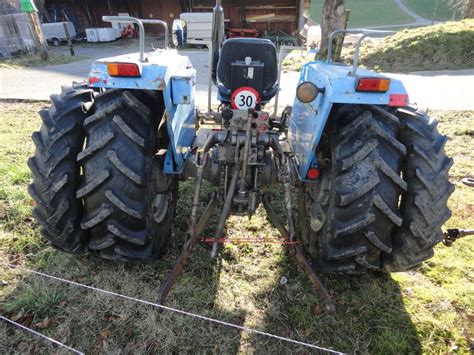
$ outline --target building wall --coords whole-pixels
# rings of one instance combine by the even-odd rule
[[[53,21],[64,21],[63,9],[75,26],[78,32],[83,32],[88,27],[107,27],[111,26],[101,21],[102,15],[115,15],[119,13],[130,13],[133,17],[144,18],[153,18],[165,20],[170,27],[174,19],[178,18],[183,9],[198,12],[211,12],[215,4],[215,0],[175,0],[171,1],[161,0],[109,0],[105,1],[91,0],[45,0],[45,7],[52,16]],[[262,34],[267,31],[281,30],[290,34],[296,34],[301,26],[302,11],[307,7],[308,0],[223,0],[223,5],[228,26],[236,28],[256,28]],[[146,33],[155,34],[163,34],[160,28],[148,25]],[[245,11],[242,11],[241,4],[244,4]]]
[[[85,28],[92,27],[110,27],[110,23],[104,23],[101,16],[108,15],[118,15],[118,13],[129,13],[131,16],[139,18],[152,18],[165,20],[171,28],[174,19],[179,17],[181,10],[180,2],[161,0],[110,0],[106,1],[88,0],[45,0],[45,8],[50,14],[52,21],[65,21],[64,12],[74,24],[78,32],[85,32]],[[153,35],[162,35],[163,31],[160,27],[148,25],[146,25],[146,32]]]
[[[299,26],[299,19],[301,15],[300,2],[305,0],[248,0],[244,1],[240,0],[222,0],[225,14],[225,18],[230,20],[229,26],[235,28],[254,28],[258,30],[259,34],[263,34],[266,31],[271,31],[280,30],[290,34],[297,34]],[[192,0],[192,6],[193,11],[201,11],[210,12],[214,6],[215,1],[211,0]],[[243,12],[241,5],[245,6]]]

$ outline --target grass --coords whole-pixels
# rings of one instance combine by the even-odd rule
[[[49,57],[47,61],[42,60],[40,56],[36,54],[28,54],[8,59],[0,59],[0,69],[11,69],[15,68],[36,67],[40,67],[52,65],[68,64],[69,63],[80,61],[88,59],[88,56],[78,55],[72,56],[54,52],[49,50]]]
[[[396,25],[414,22],[413,18],[404,12],[395,4],[393,0],[379,0],[375,1],[371,0],[346,0],[346,8],[351,10],[349,21],[349,27],[366,27],[373,26]],[[322,16],[323,0],[311,0],[311,18],[320,24]]]
[[[305,275],[296,271],[291,260],[279,245],[227,245],[216,261],[209,260],[210,248],[199,245],[167,301],[170,306],[269,332],[348,352],[387,354],[412,353],[470,353],[473,349],[474,296],[472,292],[474,268],[472,239],[464,238],[449,248],[437,246],[435,257],[415,271],[389,275],[370,274],[358,277],[322,275],[323,280],[335,298],[338,310],[335,316],[326,314]],[[61,284],[24,273],[7,270],[0,266],[0,313],[47,335],[87,353],[169,353],[173,352],[222,353],[306,353],[308,349],[258,336],[242,334],[234,330],[166,312],[159,315],[149,307]],[[34,151],[29,136],[41,123],[36,113],[45,103],[4,102],[0,103],[0,260],[10,262],[87,284],[153,301],[180,248],[186,228],[193,185],[192,181],[181,184],[178,211],[177,237],[164,259],[155,263],[130,265],[101,261],[91,256],[76,257],[61,253],[40,240],[38,228],[31,215],[32,201],[27,192],[27,185],[31,177],[25,162]],[[445,227],[473,228],[474,222],[474,190],[461,185],[460,179],[474,173],[473,135],[474,112],[435,112],[440,120],[439,129],[450,137],[446,148],[455,161],[450,178],[456,185],[456,190],[449,203],[454,215]],[[42,340],[0,323],[0,353],[53,353],[53,348]],[[236,237],[276,236],[276,232],[266,221],[265,213],[260,209],[252,220],[242,217],[230,217],[227,230],[229,236]],[[281,212],[280,188],[273,192],[275,203]],[[211,236],[216,224],[215,216],[204,232]],[[289,282],[280,283],[283,276]]]
[[[360,64],[365,67],[376,71],[397,72],[407,72],[429,70],[460,69],[474,68],[474,19],[457,22],[448,22],[441,24],[414,29],[406,29],[375,43],[369,42],[364,43],[360,50]],[[314,59],[310,57],[293,56],[286,59],[283,64],[283,69],[287,71],[299,71],[304,64]],[[352,62],[354,51],[353,45],[343,48],[342,61],[348,64]]]
[[[455,15],[453,19],[453,14],[449,5],[449,0],[402,0],[403,3],[411,10],[420,16],[430,20],[434,18],[434,20],[448,20],[459,19],[459,14]]]
[[[452,22],[410,30],[403,30],[392,36],[387,37],[378,44],[367,44],[362,48],[361,57],[361,63],[370,68],[385,71],[405,71],[428,70],[455,69],[474,68],[474,19],[457,22]]]

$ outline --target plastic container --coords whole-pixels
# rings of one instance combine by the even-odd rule
[[[87,42],[95,43],[99,42],[98,28],[87,28],[85,29],[86,33]]]

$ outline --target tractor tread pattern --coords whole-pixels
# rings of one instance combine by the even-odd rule
[[[454,190],[454,185],[450,183],[448,174],[453,162],[446,154],[444,148],[447,138],[437,132],[437,121],[408,108],[394,110],[373,106],[339,105],[333,113],[326,132],[331,137],[325,143],[327,151],[332,151],[332,166],[322,167],[318,184],[305,186],[300,192],[299,197],[301,239],[313,262],[323,271],[339,273],[359,273],[371,270],[393,272],[411,269],[434,255],[433,247],[442,240],[442,226],[451,215],[446,203]]]
[[[160,93],[152,93],[152,98],[141,91],[109,90],[95,97],[95,114],[86,121],[84,126],[88,144],[78,158],[84,173],[84,182],[76,194],[84,200],[84,215],[81,227],[90,231],[90,239],[89,248],[96,251],[105,259],[126,261],[155,259],[162,254],[169,235],[174,212],[173,203],[161,205],[168,210],[162,212],[167,216],[158,224],[153,218],[153,202],[158,194],[153,174],[163,174],[157,180],[164,195],[169,199],[174,199],[173,184],[169,184],[170,177],[164,175],[156,164],[155,150],[159,145],[156,136],[159,115],[155,114],[163,107],[158,108]]]
[[[443,234],[441,229],[446,220],[450,218],[451,212],[447,206],[447,200],[454,190],[454,185],[449,182],[449,170],[453,163],[452,159],[447,157],[444,148],[447,138],[439,133],[437,129],[437,121],[410,109],[399,109],[397,113],[402,125],[400,132],[400,140],[407,148],[408,154],[402,166],[403,176],[408,186],[407,191],[403,194],[400,207],[403,223],[393,233],[393,252],[384,256],[384,270],[391,272],[408,270],[417,266],[425,260],[433,256],[433,247],[442,240]]]
[[[308,185],[304,188],[310,193],[303,192],[301,205],[307,212],[300,215],[300,228],[305,247],[316,266],[324,271],[335,272],[363,273],[368,269],[382,269],[381,254],[392,250],[391,234],[394,228],[403,222],[397,208],[399,194],[406,189],[406,185],[400,177],[401,161],[407,152],[405,146],[396,139],[400,125],[397,116],[382,113],[370,106],[342,105],[337,107],[328,125],[329,133],[332,137],[332,168],[322,169],[318,184]],[[310,217],[310,223],[305,219]]]
[[[38,132],[33,133],[32,138],[36,148],[34,156],[28,160],[28,165],[33,175],[33,180],[28,190],[36,204],[33,210],[33,214],[39,224],[42,236],[51,242],[53,246],[70,253],[82,254],[87,252],[88,232],[80,229],[80,221],[82,214],[82,206],[81,201],[76,199],[76,190],[80,181],[80,173],[76,161],[76,156],[82,149],[84,138],[83,123],[88,114],[83,108],[85,104],[90,104],[93,99],[93,91],[85,86],[76,85],[71,87],[62,87],[61,95],[51,95],[51,108],[42,110],[38,113],[42,121],[42,126]]]

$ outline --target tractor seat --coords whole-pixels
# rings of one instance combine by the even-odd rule
[[[260,102],[264,104],[271,100],[278,91],[278,66],[275,46],[270,40],[253,38],[233,38],[225,41],[221,50],[217,68],[218,89],[221,102],[230,102],[232,94],[236,89],[245,86],[253,87],[260,95]]]

